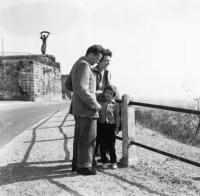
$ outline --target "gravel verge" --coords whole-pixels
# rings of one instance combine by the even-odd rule
[[[104,195],[108,196],[113,195],[175,195],[200,195],[200,168],[189,164],[137,147],[136,150],[138,160],[136,164],[126,168],[119,168],[115,170],[110,169],[106,170],[101,169],[101,164],[97,166],[97,175],[93,176],[82,176],[71,172],[72,145],[73,141],[74,120],[72,116],[66,117],[67,111],[63,110],[41,121],[18,136],[4,147],[0,149],[0,196],[25,196],[30,195],[34,196],[74,195],[82,196],[83,195]],[[200,153],[199,148],[186,145],[170,139],[154,131],[137,126],[136,133],[136,140],[141,143],[195,161],[200,162]],[[116,145],[118,159],[121,158],[121,141],[117,140]]]

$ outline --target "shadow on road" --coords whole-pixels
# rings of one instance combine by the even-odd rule
[[[70,165],[64,165],[40,167],[36,166],[30,166],[29,164],[15,163],[13,164],[8,164],[8,165],[4,167],[0,167],[0,185],[13,184],[11,183],[26,181],[40,180],[43,179],[60,178],[69,176],[71,177],[77,175],[72,173],[71,169],[68,169],[72,166]],[[45,164],[45,163],[46,162],[42,163]]]
[[[62,135],[63,135],[63,138],[54,140],[64,140],[63,145],[64,151],[66,155],[64,160],[50,161],[40,162],[42,161],[31,162],[27,162],[33,147],[36,142],[40,142],[49,141],[49,140],[36,141],[36,137],[37,135],[36,133],[39,128],[56,114],[59,112],[57,110],[57,112],[53,114],[38,125],[32,129],[32,137],[31,141],[24,142],[26,143],[30,142],[30,144],[27,150],[21,163],[13,163],[3,167],[0,167],[0,186],[14,183],[19,182],[39,180],[45,179],[66,191],[71,194],[79,196],[83,196],[82,195],[56,180],[55,179],[66,177],[70,177],[77,176],[77,174],[73,173],[71,170],[71,164],[68,164],[72,161],[70,159],[69,161],[70,153],[68,149],[68,139],[74,138],[72,137],[68,138],[67,134],[63,131],[62,127],[66,120],[68,116],[68,113],[61,122],[61,124],[57,127]],[[61,163],[61,165],[51,166],[45,166],[45,164],[52,164],[50,163],[57,164]],[[34,166],[38,164],[40,165],[44,165],[42,166]]]
[[[54,127],[56,126],[52,127],[47,127],[37,128],[40,129],[49,129],[58,128],[59,126]],[[69,124],[71,125],[61,126],[64,127],[70,127],[76,125],[74,124]]]
[[[108,175],[115,178],[120,180],[121,181],[125,182],[129,184],[137,187],[142,190],[144,190],[151,194],[155,194],[163,196],[167,196],[167,195],[156,191],[152,190],[148,187],[145,186],[141,184],[136,182],[130,181],[124,178],[123,177],[116,174],[111,173],[107,171],[105,171],[101,169],[97,170],[101,173],[106,174],[104,175]]]
[[[200,181],[200,177],[192,177],[192,179],[196,181]]]
[[[53,141],[65,140],[62,138],[58,139],[54,139],[48,140],[38,140],[34,143],[42,142],[46,142]],[[22,143],[31,143],[31,141],[25,141]],[[69,137],[66,139],[70,140],[68,139],[73,139],[75,137]]]
[[[65,154],[65,160],[68,161],[69,161],[70,153],[70,151],[68,149],[68,139],[69,139],[66,133],[65,134],[62,128],[62,127],[64,124],[68,116],[68,113],[64,118],[62,122],[59,126],[59,130],[62,135],[63,135],[64,141],[63,146]]]
[[[33,133],[32,131],[32,140],[29,142],[31,143],[28,148],[26,152],[22,161],[22,162],[24,165],[27,161],[31,151],[36,141],[36,131],[49,120],[59,112],[58,110],[57,112],[56,112],[43,121],[38,125],[32,129]],[[69,149],[68,151],[68,145],[67,147],[68,141],[69,138],[68,138],[67,134],[64,133],[62,127],[66,120],[68,116],[68,113],[67,113],[61,123],[58,127],[60,132],[63,136],[64,141],[63,145],[65,154],[66,154],[65,159],[65,161],[69,161],[70,153]],[[43,141],[38,141],[41,142]]]
[[[4,167],[0,167],[0,186],[14,183],[19,182],[31,181],[38,180],[47,180],[51,183],[54,184],[59,187],[71,194],[79,196],[83,196],[77,192],[73,190],[64,184],[60,183],[53,178],[59,179],[57,178],[69,177],[73,177],[78,175],[76,174],[71,171],[71,164],[69,165],[48,166],[45,167],[31,166],[29,164],[15,163],[14,164],[10,164]],[[50,162],[42,162],[42,164],[47,164]],[[41,161],[37,163],[41,164]],[[57,163],[55,160],[54,163]],[[59,163],[60,161],[57,162]]]
[[[36,130],[42,125],[50,119],[57,113],[60,111],[56,111],[56,112],[43,121],[38,125],[34,128],[33,127],[32,138],[31,143],[26,152],[22,161],[22,163],[26,163],[27,161],[33,146],[36,140]]]

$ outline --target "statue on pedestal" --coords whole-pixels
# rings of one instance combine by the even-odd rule
[[[46,53],[46,44],[47,46],[46,42],[49,35],[51,33],[47,31],[42,31],[41,33],[40,31],[40,36],[41,34],[40,39],[42,39],[42,43],[43,42],[41,47],[41,51],[43,55]]]

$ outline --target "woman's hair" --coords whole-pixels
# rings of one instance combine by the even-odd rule
[[[117,93],[117,91],[116,87],[115,87],[111,85],[110,86],[106,86],[103,92],[104,94],[106,90],[109,90],[113,92],[113,97],[115,97]]]
[[[100,63],[104,58],[105,56],[109,56],[112,57],[112,52],[108,49],[104,49],[102,55],[102,59],[101,57]]]
[[[104,51],[103,47],[100,45],[95,45],[91,46],[87,49],[86,54],[86,56],[91,53],[95,54],[93,55],[98,55],[100,52],[103,56]]]

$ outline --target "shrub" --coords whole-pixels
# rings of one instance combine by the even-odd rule
[[[199,145],[200,143],[200,134],[197,134],[197,129],[199,121],[199,117],[196,115],[189,114],[176,112],[172,112],[163,110],[153,109],[142,109],[138,107],[136,107],[135,118],[136,116],[136,122],[145,127],[151,129],[158,131],[169,137],[177,140],[181,142],[193,145]]]

